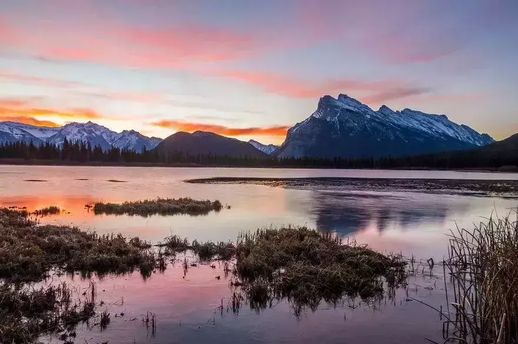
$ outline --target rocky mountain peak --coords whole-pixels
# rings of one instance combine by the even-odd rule
[[[407,109],[401,111],[394,111],[384,104],[377,112],[356,99],[341,93],[336,99],[328,95],[321,97],[315,112],[308,118],[289,129],[286,140],[276,153],[279,157],[356,158],[366,158],[386,156],[404,156],[431,153],[452,150],[468,149],[493,143],[493,139],[477,132],[470,127],[452,122],[444,115],[429,114],[419,111]]]

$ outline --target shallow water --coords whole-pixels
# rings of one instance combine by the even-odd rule
[[[492,213],[505,214],[518,206],[518,199],[458,194],[420,192],[329,189],[316,186],[299,189],[247,184],[186,184],[185,179],[219,177],[311,177],[412,178],[517,180],[518,174],[418,171],[307,170],[212,168],[75,167],[35,166],[0,166],[0,206],[24,206],[32,210],[55,204],[66,211],[60,215],[41,218],[40,222],[72,225],[102,233],[120,233],[156,242],[171,234],[199,240],[234,240],[239,233],[264,227],[288,225],[303,225],[331,232],[384,252],[398,252],[424,259],[432,257],[439,261],[446,253],[447,235],[456,225],[470,227]],[[322,305],[316,312],[308,311],[296,318],[288,302],[283,301],[259,313],[244,306],[237,315],[231,312],[216,310],[221,303],[228,304],[230,292],[228,279],[215,280],[215,276],[222,274],[221,267],[214,269],[204,265],[191,269],[185,280],[178,264],[163,274],[155,274],[145,282],[138,273],[120,277],[109,277],[97,282],[110,313],[125,312],[125,317],[114,318],[106,331],[100,332],[97,326],[90,330],[82,325],[77,342],[95,343],[107,340],[111,343],[147,342],[160,343],[193,341],[200,342],[311,342],[315,341],[376,343],[425,342],[425,337],[437,340],[441,334],[441,324],[436,312],[418,303],[407,301],[406,293],[410,290],[416,298],[436,305],[444,303],[440,283],[420,278],[412,282],[407,290],[399,290],[397,300],[374,307],[352,308],[346,305]],[[96,216],[84,206],[96,201],[123,201],[162,197],[185,197],[219,200],[231,208],[204,216]],[[151,336],[140,318],[148,311],[157,313],[158,324],[155,336]],[[79,287],[88,282],[76,278],[70,282]]]
[[[215,270],[208,265],[191,266],[185,277],[181,262],[169,266],[164,273],[157,273],[145,281],[138,272],[122,277],[93,279],[97,289],[96,303],[104,302],[97,310],[107,310],[111,315],[111,321],[107,329],[102,332],[96,324],[98,317],[78,327],[75,343],[162,343],[208,342],[215,343],[313,343],[319,341],[330,343],[415,343],[424,342],[424,337],[440,339],[442,324],[437,312],[411,299],[425,300],[436,305],[443,303],[442,278],[438,275],[410,278],[408,289],[398,289],[395,297],[364,303],[357,299],[335,305],[322,303],[316,311],[307,310],[297,317],[292,306],[287,300],[274,301],[270,307],[259,311],[242,304],[236,313],[231,306],[230,280],[224,277],[223,265],[217,264]],[[81,280],[78,276],[54,278],[53,283],[64,281],[74,284],[76,296],[88,289],[90,280]],[[143,321],[149,312],[156,314],[156,332]],[[61,343],[55,336],[45,336],[39,339],[49,343]]]

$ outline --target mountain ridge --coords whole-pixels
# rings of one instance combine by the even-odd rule
[[[87,143],[94,147],[99,147],[105,151],[114,148],[139,152],[153,149],[162,140],[155,137],[147,137],[134,130],[125,130],[119,133],[96,123],[89,121],[85,123],[72,122],[59,127],[40,127],[22,123],[7,121],[5,122],[0,122],[0,143],[13,143],[19,141],[27,143],[32,143],[36,145],[41,145],[46,143],[59,146],[63,145],[65,138],[68,142],[79,143]]]

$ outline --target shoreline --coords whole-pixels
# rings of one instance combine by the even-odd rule
[[[258,169],[288,169],[311,170],[323,169],[324,170],[369,170],[392,171],[440,171],[463,172],[492,173],[513,173],[518,174],[518,169],[487,168],[445,169],[422,167],[381,168],[351,167],[346,168],[325,166],[299,166],[295,165],[281,166],[277,165],[267,166],[220,164],[175,163],[157,163],[131,162],[89,162],[42,160],[6,159],[0,159],[0,166],[61,166],[66,167],[70,166],[115,167],[158,167],[181,168],[235,168]]]

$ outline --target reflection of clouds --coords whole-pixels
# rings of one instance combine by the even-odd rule
[[[468,206],[467,201],[458,202],[443,196],[424,194],[414,194],[408,193],[395,195],[387,194],[376,194],[343,192],[329,192],[315,191],[313,194],[317,228],[324,230],[336,231],[341,234],[349,234],[366,228],[370,225],[381,231],[393,226],[403,229],[408,229],[421,224],[433,224],[442,225],[450,214],[467,212]]]
[[[64,214],[49,216],[49,218],[55,218],[62,217],[66,215],[67,219],[75,221],[80,221],[93,216],[93,214],[89,214],[85,208],[85,205],[97,201],[93,198],[88,196],[77,196],[73,197],[48,194],[49,195],[35,196],[21,196],[17,197],[13,196],[7,197],[0,197],[0,207],[7,207],[11,206],[26,207],[28,211],[32,211],[50,206],[57,206],[67,213]]]

